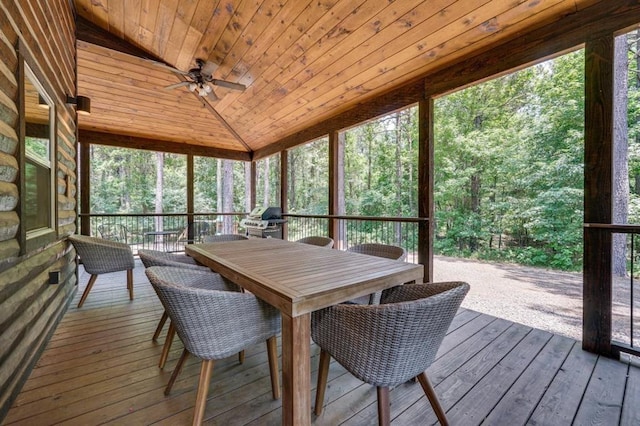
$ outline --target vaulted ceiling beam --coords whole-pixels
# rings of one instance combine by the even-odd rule
[[[155,61],[171,66],[156,56],[136,46],[131,43],[112,34],[96,25],[77,14],[76,21],[76,35],[77,39],[111,50],[126,54],[143,59]]]

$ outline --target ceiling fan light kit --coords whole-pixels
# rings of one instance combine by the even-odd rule
[[[223,80],[214,79],[212,74],[219,67],[215,63],[198,58],[196,61],[196,67],[185,72],[171,66],[163,64],[157,64],[172,71],[177,74],[184,76],[187,80],[167,86],[163,89],[170,90],[182,87],[187,87],[189,91],[196,93],[199,97],[208,97],[213,100],[218,100],[219,98],[213,90],[212,85],[239,91],[244,91],[247,87],[241,84]]]

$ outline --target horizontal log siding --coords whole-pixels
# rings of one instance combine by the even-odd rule
[[[75,254],[64,237],[75,232],[76,214],[76,112],[65,104],[65,94],[76,94],[75,39],[74,18],[68,0],[8,0],[0,3],[0,423],[5,416],[13,400],[28,377],[76,290]],[[19,132],[21,119],[19,109],[19,83],[23,76],[19,75],[19,58],[16,52],[20,41],[27,47],[30,56],[47,80],[57,111],[56,158],[56,195],[58,239],[54,242],[26,253],[21,245],[19,207]],[[50,271],[60,271],[60,282],[57,286],[48,284]]]

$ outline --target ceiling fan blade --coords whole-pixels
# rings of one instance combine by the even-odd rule
[[[185,81],[177,83],[164,87],[165,90],[169,90],[181,87],[187,86],[192,82]]]
[[[219,65],[215,63],[210,61],[207,61],[203,66],[201,70],[201,74],[203,75],[210,76],[215,72]]]
[[[246,86],[242,84],[230,82],[225,80],[221,80],[213,79],[211,82],[212,84],[223,87],[235,90],[244,91],[246,88]]]
[[[170,65],[155,61],[151,62],[156,66],[173,72],[179,74],[184,75],[188,75],[188,72],[182,71],[174,67],[170,66]]]
[[[212,89],[207,95],[208,99],[212,101],[217,101],[221,99],[215,94],[215,93]]]

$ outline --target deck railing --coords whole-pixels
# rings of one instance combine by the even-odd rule
[[[184,251],[184,245],[190,242],[201,242],[203,235],[221,233],[223,216],[231,216],[233,221],[233,233],[245,233],[239,222],[247,213],[213,213],[181,214],[81,214],[80,221],[89,221],[90,235],[125,242],[131,246],[135,254],[139,248],[169,251]],[[418,228],[420,223],[428,220],[421,218],[374,217],[356,216],[312,215],[284,214],[287,239],[294,241],[301,238],[314,235],[329,236],[331,227],[334,231],[335,248],[345,250],[349,247],[357,244],[374,242],[400,246],[407,250],[407,261],[418,264]],[[187,235],[190,229],[193,235]]]
[[[172,252],[184,250],[184,245],[190,242],[200,242],[204,235],[223,233],[223,217],[231,217],[231,233],[244,233],[239,224],[246,213],[200,213],[187,215],[183,213],[168,213],[164,214],[80,214],[80,220],[89,222],[89,235],[125,242],[131,246],[135,254],[138,249],[154,249]]]
[[[282,216],[287,220],[287,240],[295,240],[312,235],[331,236],[334,240],[336,249],[345,250],[354,245],[365,243],[381,243],[403,247],[407,252],[407,262],[418,263],[418,230],[420,223],[427,222],[426,218],[384,217],[326,215],[308,215],[286,214]],[[335,229],[332,234],[329,229]]]
[[[616,245],[616,240],[622,239],[625,243],[626,276],[620,276],[611,269],[611,281],[601,283],[602,292],[611,292],[611,303],[608,312],[599,312],[597,315],[611,318],[611,353],[615,355],[621,352],[628,353],[640,357],[640,296],[635,288],[640,278],[640,226],[632,225],[586,224],[585,228],[603,231],[610,234],[612,245]],[[588,309],[586,303],[584,309]]]

